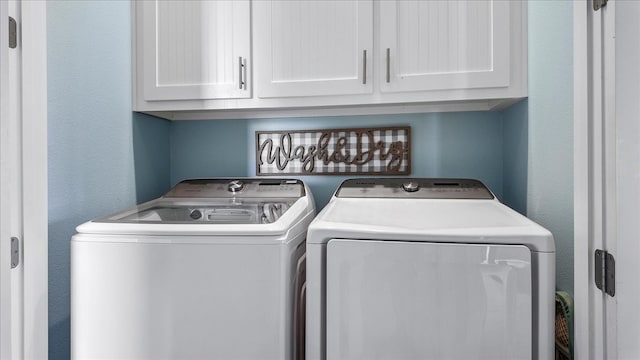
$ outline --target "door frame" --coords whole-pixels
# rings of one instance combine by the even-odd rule
[[[48,191],[47,158],[47,31],[46,1],[22,1],[22,7],[23,79],[22,83],[23,115],[23,179],[24,243],[23,249],[28,261],[24,261],[24,359],[48,359]]]
[[[11,236],[9,227],[10,218],[7,212],[8,203],[1,200],[9,198],[8,179],[8,166],[4,165],[6,156],[2,156],[0,171],[0,239],[1,248],[0,253],[0,359],[10,359],[12,352],[12,321],[6,319],[11,319],[11,288],[10,255],[10,243],[4,241]],[[9,108],[10,100],[8,95],[10,90],[9,79],[8,27],[6,20],[1,20],[0,25],[0,148],[0,156],[8,151],[7,123],[10,113]],[[8,19],[9,13],[7,1],[0,1],[0,19]]]
[[[602,233],[603,214],[594,212],[602,208],[603,188],[602,158],[603,153],[602,144],[595,148],[594,139],[602,139],[602,76],[595,76],[595,68],[600,73],[602,66],[602,57],[592,56],[595,51],[602,52],[602,42],[593,43],[600,38],[601,22],[592,17],[592,0],[573,2],[573,47],[574,137],[574,309],[574,358],[588,360],[605,358],[604,349],[603,298],[594,292],[593,262],[590,249],[602,247],[603,240]]]
[[[599,328],[591,323],[591,312],[594,307],[594,299],[591,298],[589,286],[592,272],[592,265],[589,260],[589,253],[590,243],[594,242],[591,224],[593,215],[589,212],[592,200],[591,157],[589,151],[591,144],[591,135],[590,126],[593,114],[588,104],[592,94],[590,83],[592,79],[590,68],[591,36],[590,29],[592,25],[588,20],[589,1],[576,1],[573,6],[574,56],[574,188],[574,355],[576,359],[594,359],[595,354],[599,353],[602,359],[601,343],[590,342],[601,338],[592,333]]]
[[[606,6],[597,11],[593,10],[593,0],[574,1],[573,23],[574,39],[574,307],[574,355],[576,359],[617,359],[617,299],[606,294],[595,287],[595,249],[602,249],[616,255],[618,243],[616,237],[617,223],[616,122],[615,89],[615,1],[609,1]]]
[[[5,357],[4,349],[1,358],[48,359],[48,236],[47,151],[47,41],[46,2],[14,0],[20,8],[18,23],[18,46],[22,52],[20,58],[22,71],[18,89],[10,89],[3,78],[2,83],[2,91],[20,91],[22,101],[20,105],[22,140],[22,157],[21,161],[22,173],[22,232],[20,261],[23,273],[22,286],[22,326],[13,327],[12,337],[22,338],[22,343],[14,343],[22,349],[10,349],[10,357]],[[2,52],[3,60],[7,53],[7,18],[8,14],[6,2],[2,1],[2,11]],[[11,239],[2,237],[0,243],[3,248],[1,266],[7,265]],[[2,188],[7,188],[8,178],[6,164],[2,164]],[[6,141],[6,121],[2,125],[2,140]],[[4,295],[0,302],[3,309],[7,301]],[[21,329],[21,334],[15,334],[16,329]],[[5,105],[6,95],[1,101]],[[5,75],[9,70],[2,69]],[[3,289],[7,284],[3,281]]]

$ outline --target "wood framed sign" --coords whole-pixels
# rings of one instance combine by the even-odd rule
[[[313,130],[273,131],[256,131],[256,175],[382,175],[409,175],[411,171],[410,160],[410,126],[400,127],[335,129]]]

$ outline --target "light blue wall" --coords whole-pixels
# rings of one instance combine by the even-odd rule
[[[528,100],[526,99],[515,104],[503,111],[503,157],[504,161],[503,174],[504,181],[503,188],[503,195],[506,203],[514,209],[523,214],[526,214],[527,204],[528,147]]]
[[[527,215],[549,229],[555,235],[557,254],[557,287],[573,294],[573,65],[572,0],[552,1],[535,0],[529,2],[529,32],[528,36],[529,50],[529,91],[528,108],[529,130],[529,149]]]
[[[479,178],[488,184],[507,204],[521,211],[526,207],[528,215],[555,233],[558,251],[558,287],[573,290],[572,177],[572,85],[571,1],[534,1],[529,3],[529,99],[499,113],[462,113],[281,119],[168,122],[130,112],[130,6],[128,1],[48,1],[49,131],[49,283],[50,359],[69,359],[69,239],[77,225],[87,220],[160,195],[173,183],[188,177],[254,175],[254,130],[401,125],[411,125],[413,133],[413,176],[454,176]],[[306,177],[322,207],[343,177]]]
[[[225,176],[255,176],[255,131],[266,130],[286,130],[410,125],[412,129],[412,177],[465,177],[481,179],[501,198],[503,193],[503,114],[496,112],[466,112],[460,113],[413,114],[364,116],[267,119],[208,121],[192,121],[172,122],[171,127],[171,184],[186,178]],[[308,176],[303,178],[310,186],[319,208],[324,206],[336,188],[347,177],[337,176]]]
[[[131,113],[130,26],[130,4],[126,1],[50,1],[47,5],[48,61],[48,97],[49,247],[49,359],[69,359],[69,241],[77,225],[92,218],[102,216],[164,192],[169,184],[169,122]]]

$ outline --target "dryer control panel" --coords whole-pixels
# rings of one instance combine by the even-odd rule
[[[483,183],[477,180],[469,179],[431,178],[364,178],[360,179],[352,179],[344,181],[335,194],[336,197],[351,198],[405,198],[424,199],[494,199],[493,195]]]

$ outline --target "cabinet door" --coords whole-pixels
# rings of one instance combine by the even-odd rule
[[[246,98],[251,96],[250,81],[247,80],[250,55],[250,1],[139,1],[138,22],[142,17],[142,26],[137,29],[142,32],[142,41],[138,50],[143,56],[143,69],[137,69],[143,74],[144,100],[188,100],[230,98]]]
[[[256,65],[258,80],[258,97],[319,96],[324,95],[359,94],[372,92],[371,66],[373,37],[373,1],[258,1],[254,3]]]
[[[382,92],[464,89],[500,87],[509,86],[510,38],[510,20],[509,1],[501,0],[455,0],[434,1],[383,1],[380,5],[380,53],[379,73]]]

